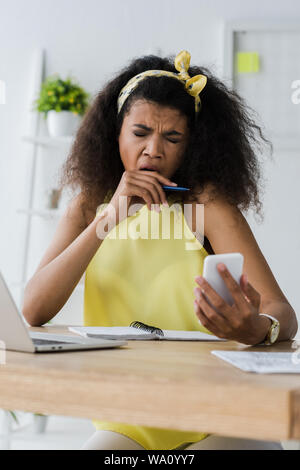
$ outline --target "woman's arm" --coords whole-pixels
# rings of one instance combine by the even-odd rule
[[[59,222],[56,232],[52,241],[33,276],[28,282],[25,291],[23,306],[23,314],[28,323],[33,326],[39,326],[46,323],[57,314],[66,302],[84,273],[90,261],[103,241],[97,237],[96,230],[96,226],[99,221],[99,217],[88,224],[91,219],[91,213],[88,220],[86,215],[82,210],[82,197],[79,195],[73,199]]]
[[[251,286],[257,291],[260,295],[257,307],[258,313],[266,313],[276,318],[280,323],[280,331],[279,340],[287,340],[294,337],[298,327],[296,314],[281,290],[268,264],[263,255],[245,218],[237,208],[231,205],[222,198],[218,197],[211,202],[205,203],[204,216],[204,231],[213,249],[215,254],[234,252],[239,252],[243,254],[244,258],[243,274],[246,274],[249,282],[249,297]],[[262,341],[266,335],[270,326],[270,320],[264,317],[257,317],[255,335],[253,339],[253,343]],[[241,288],[236,285],[237,290]],[[240,341],[242,342],[243,338],[241,336]]]

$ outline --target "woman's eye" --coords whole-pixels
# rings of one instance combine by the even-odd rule
[[[147,134],[142,134],[134,132],[134,135],[138,137],[145,137],[146,135]],[[175,144],[178,143],[180,142],[178,141],[177,141],[170,139],[166,139],[170,142]]]

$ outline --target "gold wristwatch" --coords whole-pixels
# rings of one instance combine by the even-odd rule
[[[267,334],[265,338],[262,342],[261,344],[270,345],[274,344],[278,338],[280,330],[280,324],[278,320],[270,315],[265,313],[259,313],[259,315],[265,316],[271,320],[271,325]]]

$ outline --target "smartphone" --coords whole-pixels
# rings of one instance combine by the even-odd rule
[[[206,256],[204,260],[203,271],[203,276],[206,280],[212,287],[229,305],[233,305],[234,301],[230,293],[217,268],[218,263],[224,263],[227,268],[232,276],[240,286],[240,278],[243,272],[243,266],[244,258],[242,254],[237,252],[238,253],[227,253],[223,254],[211,255]]]

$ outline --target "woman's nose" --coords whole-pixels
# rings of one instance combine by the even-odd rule
[[[147,144],[145,149],[145,153],[149,155],[151,157],[159,157],[163,156],[163,144],[160,138],[155,136],[153,136],[148,139]]]

